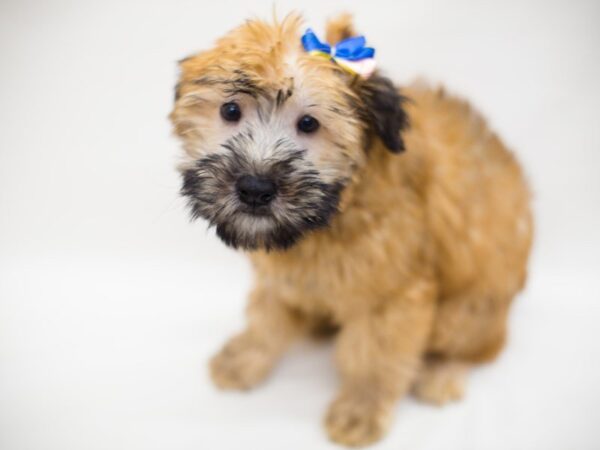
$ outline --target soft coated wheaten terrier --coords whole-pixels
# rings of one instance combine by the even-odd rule
[[[362,77],[334,59],[310,52],[303,45],[301,17],[292,14],[280,22],[249,21],[220,38],[214,48],[182,60],[171,121],[186,153],[180,168],[183,178],[182,194],[188,199],[192,215],[209,221],[226,244],[247,251],[255,270],[255,285],[249,299],[247,328],[229,341],[210,363],[212,378],[221,389],[248,389],[263,381],[287,347],[299,336],[325,327],[337,330],[335,354],[342,387],[325,416],[325,426],[332,440],[349,445],[363,445],[379,439],[388,428],[396,401],[410,390],[420,399],[439,404],[461,397],[468,365],[492,360],[502,348],[505,339],[507,315],[511,301],[524,284],[532,234],[529,191],[516,159],[467,102],[420,83],[400,89],[377,71]],[[331,45],[355,36],[349,16],[343,15],[327,24],[327,40]]]

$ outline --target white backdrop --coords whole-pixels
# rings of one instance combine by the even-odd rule
[[[598,118],[600,67],[600,4],[596,1],[346,1],[343,5],[321,1],[81,1],[77,2],[2,0],[0,12],[0,450],[326,449],[335,447],[327,442],[320,422],[337,383],[329,345],[301,344],[287,356],[267,384],[250,393],[219,393],[207,380],[206,360],[241,323],[245,293],[251,281],[246,260],[224,247],[202,223],[190,224],[178,195],[179,180],[174,168],[179,151],[166,118],[171,105],[176,60],[204,47],[248,16],[270,17],[274,2],[280,15],[296,8],[305,11],[309,24],[322,33],[325,18],[340,10],[354,11],[358,27],[377,49],[380,65],[400,83],[424,76],[472,99],[523,161],[534,189],[538,231],[529,286],[514,305],[508,349],[495,364],[473,371],[465,401],[439,410],[407,399],[399,404],[394,429],[376,449],[599,449],[600,439],[595,408],[600,400],[600,257],[600,128]]]

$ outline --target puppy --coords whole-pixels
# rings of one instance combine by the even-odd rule
[[[253,263],[255,283],[249,298],[247,328],[228,342],[209,364],[215,385],[225,389],[249,389],[264,380],[287,347],[298,337],[324,327],[336,328],[335,358],[342,384],[324,419],[331,440],[356,447],[377,441],[388,429],[396,401],[411,390],[419,399],[442,405],[463,395],[465,373],[472,364],[493,360],[503,346],[510,302],[524,284],[532,234],[529,190],[515,158],[468,103],[419,83],[401,90],[378,72],[362,77],[334,59],[306,51],[301,42],[302,19],[296,14],[274,23],[250,20],[218,40],[214,48],[182,60],[175,105],[170,117],[186,154],[179,168],[183,177],[182,193],[188,200],[192,216],[206,218],[227,245],[247,251]],[[356,35],[346,14],[328,23],[326,40],[332,45]]]

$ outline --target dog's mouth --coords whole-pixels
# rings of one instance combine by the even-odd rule
[[[238,213],[244,216],[249,217],[261,217],[266,218],[270,217],[273,218],[273,207],[276,205],[247,205],[240,201],[239,200],[239,195],[238,198],[237,205],[236,205]]]
[[[180,193],[188,199],[192,220],[201,217],[209,221],[210,225],[216,227],[217,234],[228,246],[249,250],[263,249],[268,250],[283,250],[289,248],[310,231],[327,226],[338,207],[342,185],[338,183],[325,183],[320,179],[318,171],[309,163],[302,159],[302,152],[295,152],[273,161],[259,171],[243,157],[243,153],[234,150],[230,153],[222,153],[205,157],[197,161],[193,167],[183,171],[183,186]]]

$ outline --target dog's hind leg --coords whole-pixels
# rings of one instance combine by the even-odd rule
[[[251,293],[247,311],[248,321],[246,329],[241,333],[233,337],[227,342],[219,353],[213,357],[210,363],[211,376],[215,384],[222,389],[247,389],[251,388],[265,379],[282,354],[295,339],[306,331],[308,327],[305,318],[297,311],[290,308],[271,292],[258,288]]]
[[[452,401],[459,400],[464,394],[467,375],[470,365],[459,360],[447,359],[428,355],[425,359],[413,386],[413,394],[422,401],[438,405],[442,405]]]
[[[507,316],[511,297],[504,295],[487,295],[481,292],[461,293],[451,298],[443,299],[438,306],[432,335],[421,368],[413,386],[413,393],[417,398],[426,402],[441,405],[460,399],[464,394],[467,375],[470,367],[476,364],[492,361],[500,352],[505,342]]]
[[[481,290],[472,292],[460,293],[450,298],[442,299],[438,306],[432,335],[427,349],[427,353],[438,355],[451,360],[459,360],[474,363],[482,363],[492,361],[501,351],[505,343],[507,318],[512,295],[492,295]]]

